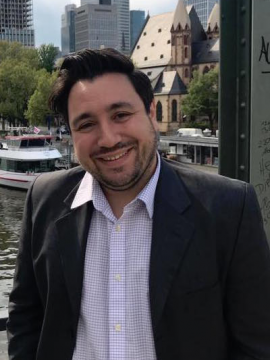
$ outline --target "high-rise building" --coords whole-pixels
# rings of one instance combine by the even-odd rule
[[[129,0],[112,0],[112,4],[116,4],[117,6],[117,12],[118,34],[118,45],[117,49],[123,53],[127,55],[130,53],[130,5]]]
[[[62,16],[61,33],[61,42],[62,54],[63,56],[67,55],[72,52],[75,52],[75,18],[76,6],[75,4],[72,4],[65,6],[65,12]]]
[[[211,12],[215,4],[216,3],[220,1],[218,0],[185,0],[186,5],[194,5],[194,7],[199,18],[205,30],[206,30],[208,25],[207,22]]]
[[[32,0],[0,0],[0,40],[4,41],[13,42],[18,42],[22,43],[25,47],[34,47],[35,45],[34,33],[33,22],[33,4]]]
[[[145,22],[145,11],[139,10],[131,10],[130,13],[130,45],[131,49],[133,48],[140,34]]]
[[[123,53],[128,55],[130,51],[130,21],[129,0],[81,0],[81,5],[89,4],[110,5],[116,5],[117,9],[117,44],[116,49]]]
[[[117,48],[118,43],[117,30],[117,9],[116,5],[90,4],[88,3],[81,6],[76,9],[75,20],[75,50],[78,51],[86,48],[97,49],[105,47]]]

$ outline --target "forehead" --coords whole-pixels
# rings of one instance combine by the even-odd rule
[[[123,74],[113,73],[106,74],[90,79],[80,80],[75,83],[71,89],[69,96],[69,103],[76,101],[81,101],[79,102],[88,101],[111,101],[109,102],[123,100],[128,98],[131,101],[141,101],[139,96],[136,92],[132,84],[127,76]]]

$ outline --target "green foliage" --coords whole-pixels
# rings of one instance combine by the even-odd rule
[[[45,119],[46,115],[51,114],[48,105],[48,100],[50,92],[51,92],[52,86],[55,81],[57,76],[57,72],[51,73],[53,74],[48,73],[44,68],[38,72],[38,77],[36,90],[31,97],[28,104],[28,108],[25,114],[26,118],[28,119],[30,124],[34,125],[45,124]]]
[[[25,62],[20,62],[16,59],[12,60],[8,58],[0,63],[0,113],[3,117],[9,119],[12,123],[16,119],[23,123],[24,123],[24,112],[26,109],[28,101],[30,97],[34,91],[36,84],[35,69],[31,67]]]
[[[204,130],[209,127],[209,122],[203,121],[188,121],[184,123],[183,122],[182,127],[187,128],[198,128]]]
[[[203,75],[200,75],[196,70],[193,74],[193,78],[188,87],[188,94],[183,100],[182,105],[182,109],[184,114],[190,116],[206,116],[209,121],[209,126],[212,131],[214,122],[218,120],[218,71],[214,69]]]
[[[35,49],[25,48],[22,44],[15,42],[10,43],[5,41],[0,41],[0,66],[3,61],[7,60],[19,62],[23,62],[29,65],[29,67],[30,67],[34,69],[38,69],[40,65],[38,53],[39,52]]]
[[[45,69],[50,73],[52,73],[54,69],[56,57],[57,57],[58,51],[54,46],[53,44],[47,44],[49,45],[43,44],[42,44],[38,50],[40,65],[41,67]]]

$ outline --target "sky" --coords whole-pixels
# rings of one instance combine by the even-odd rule
[[[33,0],[34,14],[35,42],[37,47],[44,43],[47,44],[51,43],[61,48],[61,16],[64,12],[65,5],[73,3],[79,6],[80,4],[80,0]],[[150,16],[166,12],[174,11],[177,4],[177,0],[130,0],[130,10],[144,10],[147,14],[149,10]]]

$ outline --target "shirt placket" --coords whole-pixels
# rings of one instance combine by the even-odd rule
[[[125,359],[125,299],[125,227],[123,221],[116,221],[111,232],[110,245],[110,256],[109,279],[109,325],[110,327],[109,336],[110,360],[116,360]]]

